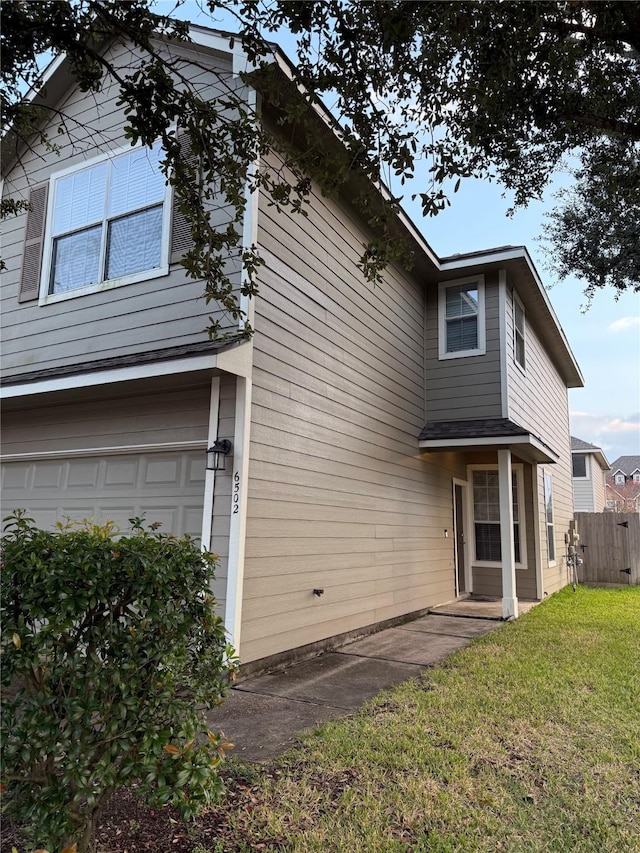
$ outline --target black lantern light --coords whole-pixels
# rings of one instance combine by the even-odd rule
[[[212,446],[206,450],[207,458],[207,470],[220,471],[225,469],[225,456],[233,449],[230,440],[224,439],[222,440],[216,440]]]

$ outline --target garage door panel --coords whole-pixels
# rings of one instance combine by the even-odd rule
[[[167,453],[134,453],[100,457],[96,456],[26,462],[20,461],[3,463],[3,479],[2,509],[5,516],[15,508],[26,508],[38,525],[52,529],[57,521],[91,519],[98,523],[112,519],[124,533],[130,529],[129,518],[144,517],[147,523],[160,521],[162,531],[179,535],[188,532],[195,536],[201,535],[206,460],[204,452],[200,450]]]
[[[2,487],[3,493],[13,489],[25,490],[29,488],[30,482],[33,472],[33,466],[28,463],[13,463],[13,466],[2,466]]]
[[[206,458],[204,453],[202,453],[202,458],[198,456],[188,459],[185,468],[185,485],[198,485],[204,488],[204,471],[207,465],[202,461]]]
[[[127,486],[132,488],[136,488],[138,484],[138,479],[139,463],[137,457],[129,459],[110,459],[104,460],[103,467],[104,467],[103,480],[105,487],[116,487]]]
[[[57,462],[43,462],[34,467],[33,478],[33,489],[36,491],[50,489],[59,489],[63,486],[65,470],[65,464]]]
[[[76,463],[72,465],[66,464],[66,480],[68,489],[79,488],[88,488],[95,489],[99,487],[100,463],[97,461],[88,461],[76,460]]]

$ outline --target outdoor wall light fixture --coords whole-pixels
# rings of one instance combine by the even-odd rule
[[[220,471],[225,469],[225,456],[232,451],[232,446],[231,441],[224,439],[222,440],[216,440],[212,446],[206,450],[207,460],[207,470]]]

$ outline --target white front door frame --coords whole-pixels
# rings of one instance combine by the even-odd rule
[[[459,547],[455,489],[458,485],[462,490],[462,533],[464,537],[463,546],[464,581],[465,585],[464,593],[471,593],[473,589],[473,582],[469,544],[469,538],[471,529],[468,494],[468,481],[453,478],[452,483],[453,516],[454,530],[454,554],[455,576],[455,586],[456,598],[460,595],[458,576]]]

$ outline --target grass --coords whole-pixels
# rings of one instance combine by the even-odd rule
[[[445,664],[381,696],[352,718],[324,726],[300,748],[252,777],[248,808],[225,810],[225,850],[340,851],[466,853],[501,851],[508,853],[625,853],[640,850],[640,588],[596,589],[564,590],[520,618],[449,658]]]

